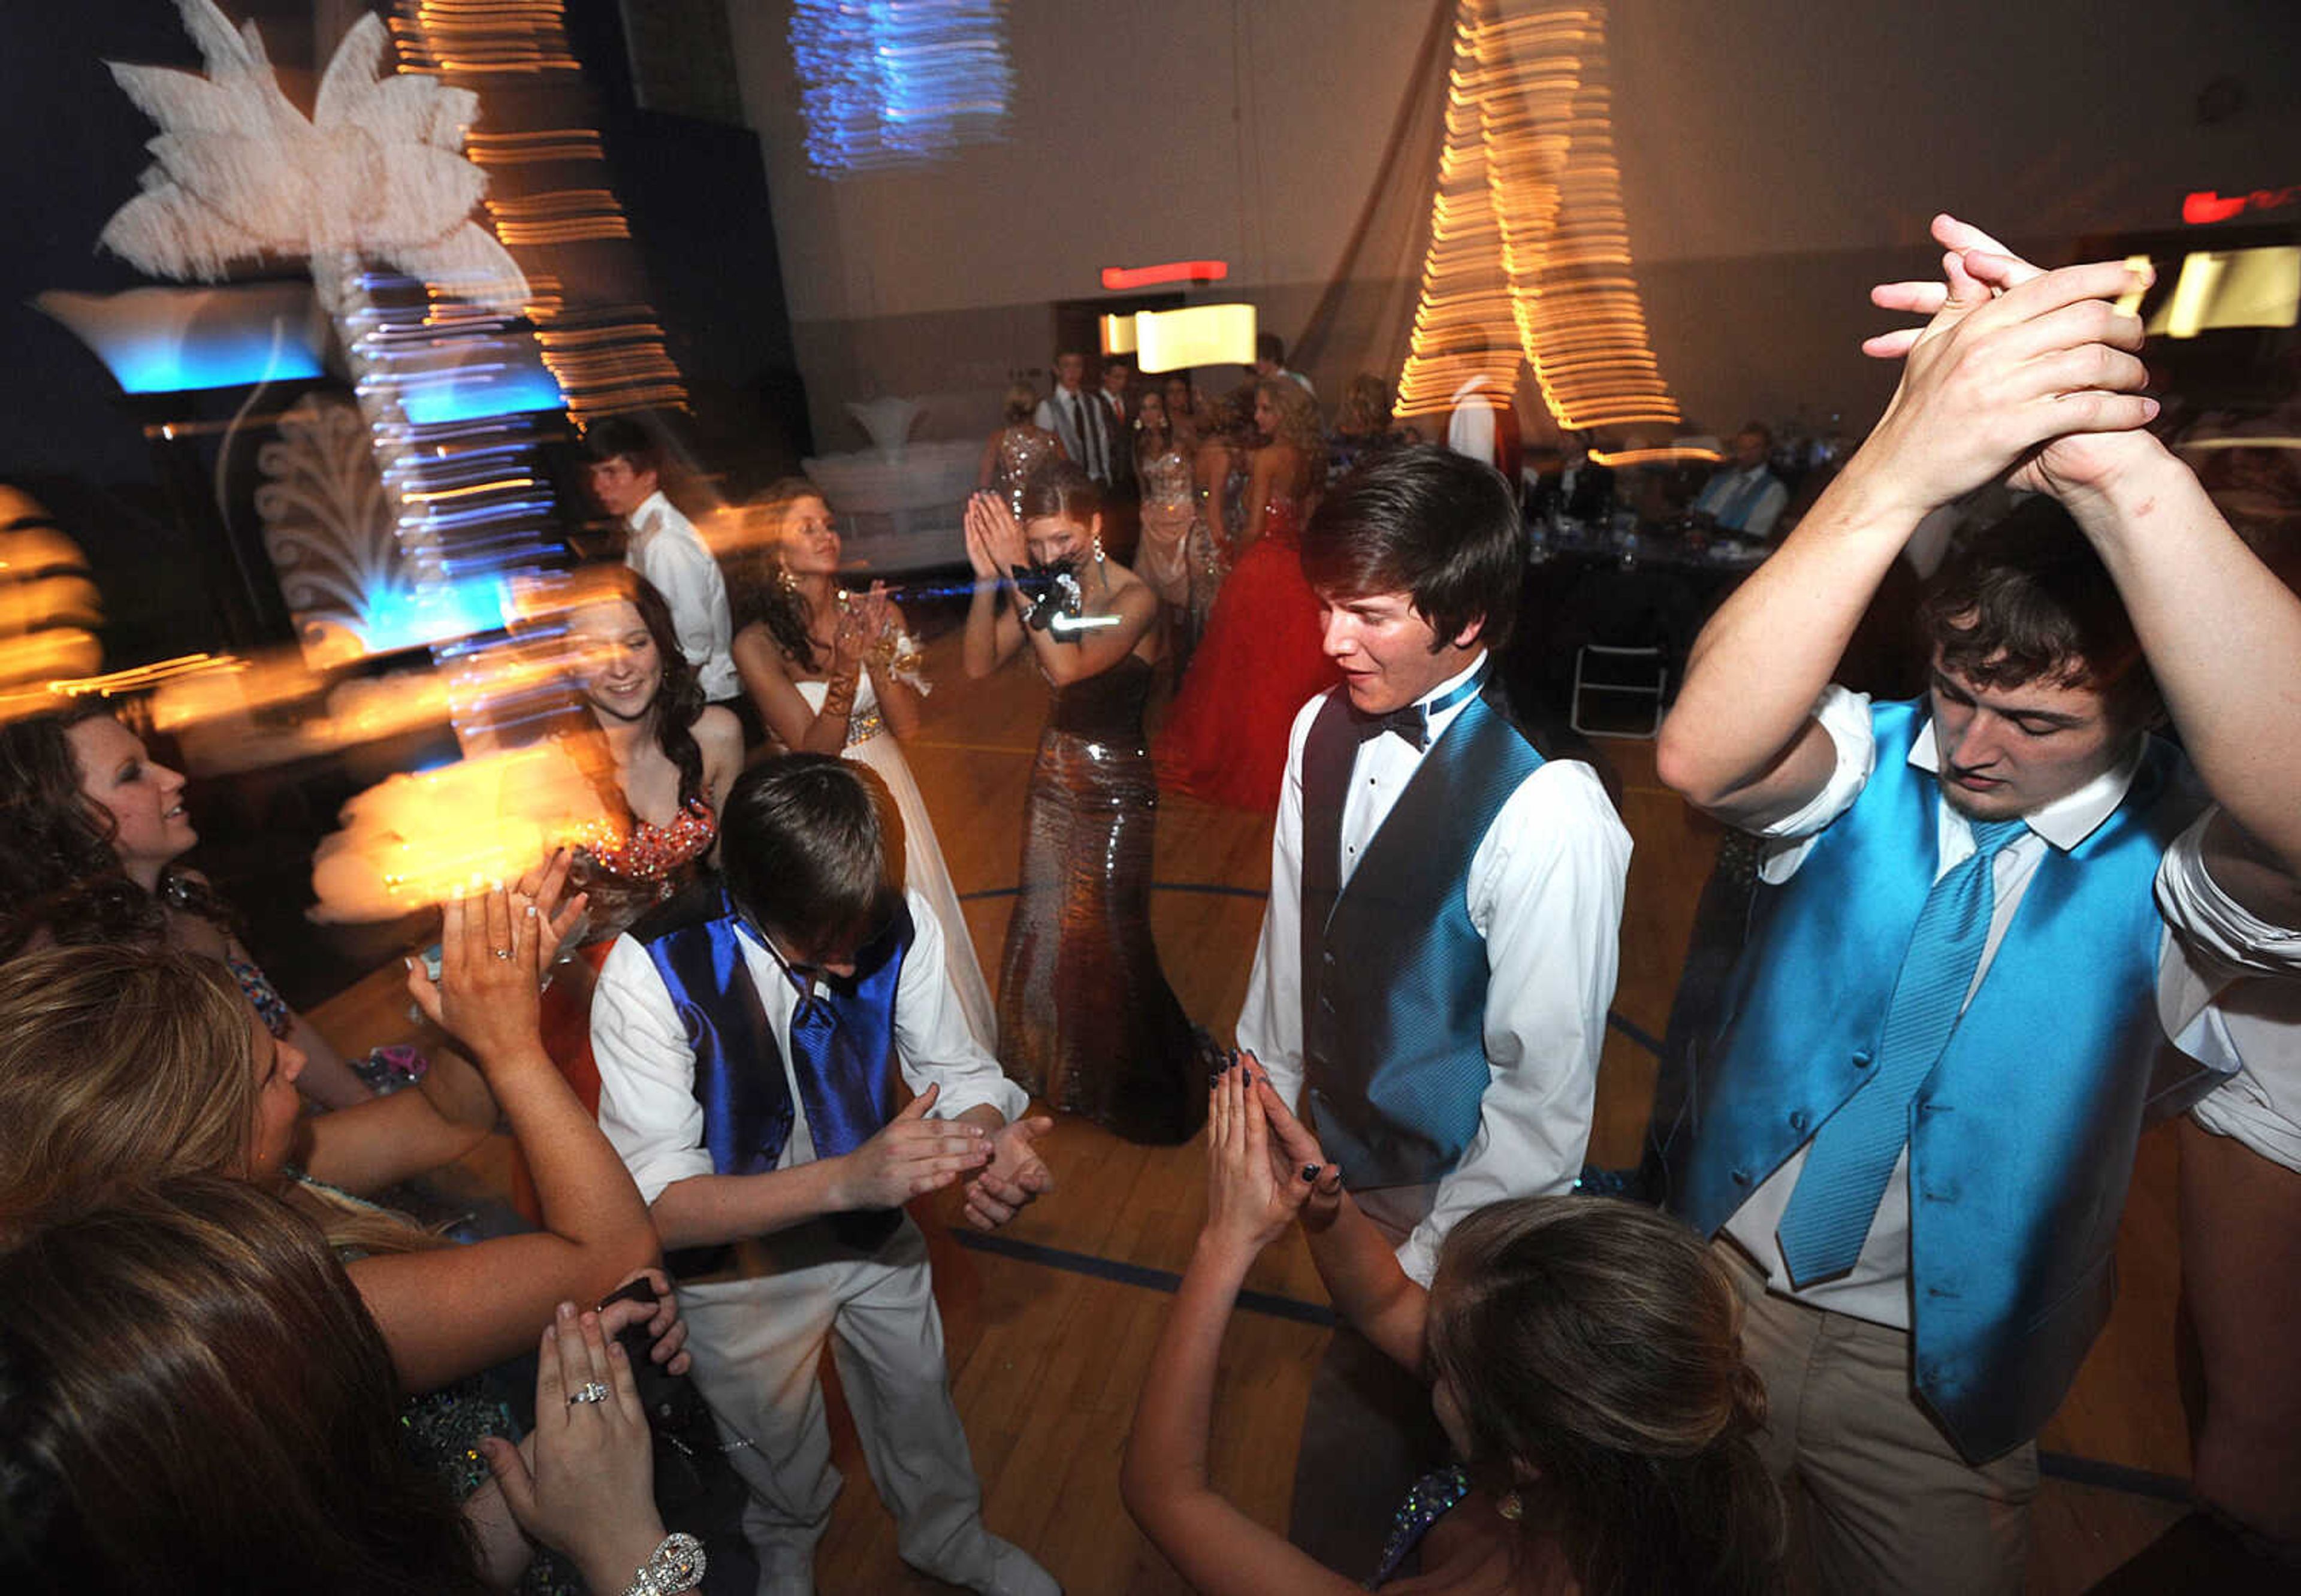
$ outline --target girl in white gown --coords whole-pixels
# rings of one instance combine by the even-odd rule
[[[947,967],[969,1029],[986,1051],[997,1056],[996,1010],[924,798],[896,740],[915,727],[924,683],[917,651],[898,610],[877,583],[866,594],[849,593],[835,581],[842,546],[823,498],[805,479],[791,479],[771,489],[754,507],[771,535],[766,546],[747,560],[730,588],[738,625],[732,649],[742,685],[767,729],[789,750],[837,754],[868,765],[883,778],[899,810],[905,831],[906,882],[931,904],[943,933]]]

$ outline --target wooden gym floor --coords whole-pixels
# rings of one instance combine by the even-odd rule
[[[956,1400],[967,1426],[992,1531],[1032,1550],[1075,1596],[1150,1596],[1188,1590],[1131,1524],[1118,1499],[1117,1470],[1141,1376],[1204,1211],[1201,1149],[1137,1149],[1085,1123],[1063,1118],[1044,1146],[1060,1188],[990,1239],[966,1229],[949,1192],[915,1207],[930,1236]],[[2179,1278],[2174,1142],[2168,1125],[2146,1137],[2120,1244],[2121,1300],[2068,1400],[2041,1441],[2051,1458],[2034,1517],[2031,1592],[2079,1592],[2177,1518],[2190,1458],[2172,1352]],[[925,794],[983,964],[994,979],[1017,874],[1023,803],[1046,696],[1036,673],[1017,664],[985,683],[967,683],[958,667],[956,634],[929,645],[934,690],[907,756]],[[1624,787],[1623,817],[1635,840],[1614,1018],[1602,1061],[1591,1161],[1611,1167],[1636,1162],[1654,1073],[1651,1040],[1662,1034],[1693,916],[1720,832],[1655,781],[1649,743],[1604,742]],[[1259,1296],[1234,1316],[1224,1350],[1211,1458],[1215,1483],[1249,1514],[1283,1530],[1305,1395],[1326,1340],[1324,1293],[1298,1236],[1269,1250],[1248,1284]],[[1269,820],[1173,798],[1161,806],[1152,919],[1166,972],[1187,1012],[1227,1042],[1243,999],[1268,883]],[[848,1481],[817,1565],[825,1596],[902,1596],[951,1589],[906,1569],[841,1413],[837,1460]],[[323,1030],[371,1007],[364,983],[321,1012]]]

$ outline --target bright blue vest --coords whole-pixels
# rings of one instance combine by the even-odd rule
[[[1340,885],[1341,818],[1360,739],[1343,692],[1333,692],[1305,738],[1301,942],[1305,1084],[1324,1147],[1353,1188],[1431,1184],[1452,1170],[1475,1135],[1490,1072],[1482,1033],[1489,976],[1485,947],[1466,909],[1467,878],[1476,850],[1504,804],[1544,759],[1492,698],[1494,688],[1469,700],[1428,750],[1343,887]]]
[[[1912,1318],[1915,1384],[1966,1458],[1986,1461],[2031,1438],[2059,1405],[2114,1298],[2113,1247],[2155,1071],[2170,1062],[2155,1005],[2163,927],[2152,890],[2162,854],[2202,806],[2180,754],[2152,737],[2125,801],[2073,850],[2046,850],[1983,981],[1911,1108]],[[1750,939],[1731,978],[1719,1029],[1694,1082],[1690,1110],[1663,1147],[1671,1209],[1710,1235],[1865,1082],[1911,934],[1936,874],[1938,781],[1906,761],[1925,717],[1919,704],[1875,706],[1876,772],[1854,805],[1822,833],[1789,883],[1758,889]]]

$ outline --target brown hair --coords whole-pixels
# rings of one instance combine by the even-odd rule
[[[0,948],[13,948],[44,928],[60,940],[157,932],[165,923],[165,906],[172,905],[228,927],[231,917],[227,907],[197,876],[169,868],[156,897],[127,878],[113,844],[118,826],[110,814],[88,797],[70,732],[81,723],[112,715],[106,701],[92,698],[55,699],[55,708],[0,723]],[[83,885],[98,880],[117,884],[89,893]]]
[[[1326,491],[1301,536],[1301,564],[1306,581],[1320,593],[1344,598],[1404,591],[1434,632],[1433,652],[1451,643],[1474,623],[1483,623],[1479,640],[1497,653],[1510,638],[1519,605],[1525,554],[1517,500],[1508,482],[1487,464],[1441,448],[1419,447],[1389,451],[1367,460]]]
[[[29,1235],[0,1260],[0,1582],[14,1592],[339,1592],[367,1596],[482,1592],[475,1549],[455,1502],[408,1456],[399,1431],[394,1371],[379,1330],[314,1229],[240,1182],[197,1176],[116,1195],[112,1203]]]
[[[1089,527],[1103,508],[1101,489],[1081,466],[1071,461],[1050,460],[1032,472],[1025,482],[1020,497],[1018,518],[1025,522],[1051,516]]]
[[[1965,545],[1937,573],[1920,605],[1920,629],[1939,654],[1942,667],[1984,688],[2003,689],[2034,683],[2099,690],[2121,723],[2134,729],[2155,722],[2163,708],[2156,688],[2113,578],[2065,508],[2042,494],[2029,500]]]
[[[1006,424],[1014,425],[1032,422],[1034,417],[1038,398],[1035,388],[1029,382],[1017,381],[1008,386],[1003,397],[1002,414]]]
[[[1763,1386],[1741,1353],[1739,1296],[1703,1241],[1680,1224],[1652,1209],[1607,1198],[1546,1197],[1495,1203],[1464,1220],[1447,1237],[1430,1298],[1428,1351],[1432,1374],[1449,1386],[1470,1435],[1469,1469],[1484,1488],[1524,1498],[1528,1531],[1555,1536],[1588,1596],[1661,1596],[1679,1592],[1752,1592],[1773,1588],[1782,1542],[1781,1504],[1751,1439],[1764,1423]]]
[[[1302,454],[1307,479],[1314,489],[1322,479],[1326,450],[1317,403],[1309,393],[1289,377],[1263,377],[1253,385],[1258,395],[1268,397],[1280,420],[1270,441],[1291,445]]]
[[[864,940],[883,925],[901,900],[905,840],[899,815],[883,781],[868,768],[832,756],[799,753],[763,761],[739,776],[727,798],[722,829],[724,875],[735,905],[761,929],[799,940],[817,953],[845,941]]]
[[[747,547],[728,570],[731,611],[738,631],[753,623],[764,624],[779,650],[803,672],[813,673],[825,669],[810,633],[804,603],[787,581],[782,560],[783,522],[793,506],[810,498],[826,503],[821,489],[806,476],[786,476],[746,503],[745,515],[765,522],[765,535]]]

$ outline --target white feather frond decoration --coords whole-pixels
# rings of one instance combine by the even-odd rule
[[[99,243],[151,274],[183,280],[217,280],[234,261],[349,253],[375,258],[464,298],[516,313],[530,297],[527,282],[513,258],[472,215],[487,179],[460,151],[461,136],[478,113],[477,96],[426,77],[391,72],[385,26],[371,13],[347,31],[322,78],[312,119],[305,118],[281,91],[253,23],[236,31],[213,0],[178,0],[188,30],[199,46],[207,74],[109,63],[123,92],[163,130],[148,146],[156,163],[141,175],[142,193],[116,212]]]

